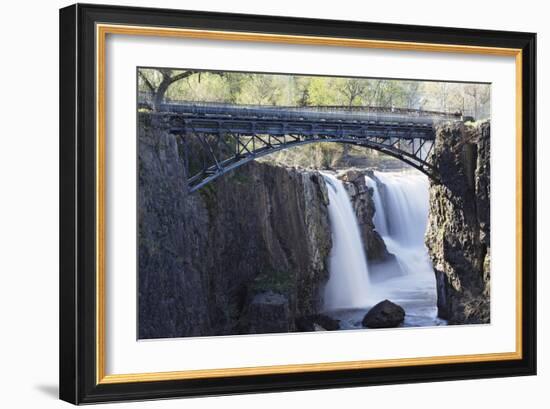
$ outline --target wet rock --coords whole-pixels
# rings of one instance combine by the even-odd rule
[[[340,329],[340,321],[323,314],[317,314],[315,317],[315,322],[324,328],[329,331],[332,331]]]
[[[375,228],[373,218],[376,211],[373,198],[373,190],[367,186],[365,176],[373,177],[372,171],[361,169],[350,169],[338,177],[344,182],[344,186],[350,197],[351,202],[357,217],[358,225],[369,262],[378,262],[391,260],[396,258],[390,253],[389,253],[382,238]]]
[[[298,331],[308,332],[309,331],[315,331],[317,327],[321,327],[325,330],[332,331],[340,329],[340,321],[332,318],[324,314],[317,314],[304,317],[299,317],[296,321],[296,327]]]
[[[430,193],[430,211],[426,242],[436,275],[438,316],[447,320],[451,324],[463,324],[488,323],[490,318],[490,132],[490,121],[471,126],[461,123],[443,123],[436,128],[436,139],[433,151],[433,162],[440,176],[440,184],[431,180]]]
[[[388,300],[384,300],[370,309],[363,319],[362,324],[364,327],[371,328],[389,328],[396,327],[403,323],[405,316],[405,312],[402,307]]]

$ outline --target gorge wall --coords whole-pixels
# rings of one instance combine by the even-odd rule
[[[339,329],[337,324],[321,314],[323,289],[329,277],[328,258],[332,246],[328,209],[328,192],[322,175],[316,171],[277,166],[266,161],[253,161],[231,172],[191,194],[187,192],[183,145],[181,139],[167,132],[174,124],[168,118],[139,112],[138,210],[139,236],[138,256],[139,274],[139,338],[154,338]],[[430,184],[430,211],[426,242],[433,265],[437,284],[438,314],[452,324],[489,322],[490,266],[490,162],[490,124],[486,122],[475,127],[458,123],[439,125],[432,157],[441,179]],[[376,182],[383,193],[383,187],[370,170],[350,169],[340,175],[356,213],[371,273],[376,272],[375,263],[397,263],[372,223],[375,211],[372,188],[367,185],[365,175]]]
[[[139,113],[139,191],[138,195],[139,249],[139,338],[150,338],[292,331],[313,328],[310,318],[320,312],[322,288],[328,279],[327,259],[331,246],[331,237],[327,211],[328,195],[322,176],[318,172],[283,168],[264,163],[251,162],[191,194],[187,192],[182,140],[166,131],[171,124],[150,114]]]
[[[466,125],[462,123],[442,124],[436,129],[436,139],[433,152],[434,164],[440,176],[440,183],[431,182],[430,191],[430,211],[426,241],[436,275],[439,317],[449,320],[449,324],[475,323],[488,323],[490,319],[490,186],[490,122],[485,122],[474,126]]]
[[[363,242],[369,263],[374,263],[388,261],[394,258],[388,251],[383,239],[376,230],[374,223],[374,215],[377,210],[374,203],[373,196],[373,189],[367,185],[365,176],[375,179],[374,173],[370,170],[366,169],[350,169],[341,175],[340,178],[342,180],[347,191],[356,214]]]

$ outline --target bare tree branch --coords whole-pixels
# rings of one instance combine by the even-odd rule
[[[178,74],[174,76],[171,76],[169,80],[170,82],[171,83],[172,83],[179,80],[184,79],[196,73],[198,71],[185,71],[183,72]]]
[[[145,84],[150,90],[153,94],[156,92],[156,89],[150,81],[145,75],[142,70],[138,70],[138,73],[140,77],[141,77]]]

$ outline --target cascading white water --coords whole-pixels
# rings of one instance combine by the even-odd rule
[[[382,237],[389,252],[395,255],[402,270],[408,274],[413,274],[429,272],[431,278],[433,276],[431,265],[424,243],[424,235],[427,228],[429,196],[429,183],[426,176],[416,171],[406,172],[377,172],[373,174],[383,186],[381,192],[377,183],[367,176],[366,181],[368,186],[373,188],[373,197],[375,204],[375,212],[374,223],[377,230]]]
[[[375,172],[373,178],[365,177],[366,184],[373,189],[373,199],[375,207],[374,222],[376,229],[384,241],[389,252],[393,254],[397,262],[389,261],[372,265],[370,273],[354,210],[349,197],[341,181],[332,175],[324,174],[328,189],[330,202],[328,208],[331,225],[333,242],[329,263],[330,278],[325,289],[325,310],[340,321],[341,329],[362,328],[361,321],[366,311],[375,304],[383,300],[388,299],[402,306],[406,312],[404,326],[422,326],[441,325],[445,322],[437,318],[435,279],[432,266],[424,241],[424,236],[427,225],[429,201],[429,183],[427,177],[416,171],[403,171],[401,172]]]
[[[387,230],[386,234],[407,245],[423,245],[428,216],[429,192],[429,185],[427,177],[419,172],[415,171],[407,172],[377,172],[373,174],[384,186],[384,201],[386,206],[380,206],[380,212],[384,213],[385,219],[390,221],[388,226],[382,227]]]
[[[379,184],[372,178],[366,177],[366,184],[373,189],[373,198],[375,206],[374,224],[376,229],[383,239],[389,252],[395,256],[403,274],[393,275],[395,267],[391,264],[380,266],[381,280],[374,285],[376,293],[381,299],[387,298],[403,306],[406,312],[405,326],[413,326],[440,325],[444,322],[437,318],[435,280],[431,261],[424,243],[424,236],[427,226],[429,207],[429,182],[426,176],[416,171],[392,172],[377,172],[373,173]]]
[[[388,230],[386,216],[382,202],[382,200],[377,184],[374,180],[367,176],[365,176],[365,180],[368,187],[373,189],[373,199],[375,207],[375,213],[373,219],[374,224],[377,231],[382,237],[388,236]]]
[[[369,289],[370,285],[367,261],[355,213],[352,207],[350,199],[341,181],[331,174],[323,174],[327,184],[329,199],[328,210],[332,233],[332,247],[329,259],[329,267],[330,275],[329,280],[325,288],[324,307],[328,310],[346,308],[361,308],[368,304]]]

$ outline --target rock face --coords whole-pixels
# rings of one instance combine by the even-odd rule
[[[402,307],[388,300],[384,300],[370,309],[363,319],[362,324],[364,327],[371,328],[393,328],[403,323],[405,316],[405,312]]]
[[[323,177],[316,172],[293,170],[262,163],[251,162],[191,194],[187,192],[182,140],[166,131],[172,124],[163,122],[161,117],[152,128],[150,114],[139,113],[139,191],[138,195],[139,249],[139,338],[152,338],[268,332],[274,328],[277,320],[265,317],[287,317],[287,331],[296,331],[296,320],[301,317],[317,314],[320,308],[322,288],[328,279],[327,259],[332,244],[328,216],[328,196]]]
[[[297,329],[300,331],[315,331],[320,329],[328,331],[331,331],[340,329],[340,321],[323,314],[316,314],[309,316],[305,317],[301,317],[296,321]]]
[[[431,182],[430,191],[430,212],[426,242],[433,264],[436,275],[439,317],[446,319],[452,324],[473,323],[489,323],[490,317],[490,122],[485,122],[473,127],[468,127],[461,123],[441,124],[436,131],[436,139],[433,152],[435,165],[440,177],[440,183]]]
[[[290,331],[292,328],[290,324],[291,320],[289,308],[288,298],[281,294],[270,291],[256,294],[248,307],[248,330],[252,333],[282,333]]]
[[[359,227],[369,263],[377,262],[388,261],[395,257],[388,251],[385,244],[380,234],[376,231],[373,219],[376,210],[373,199],[373,190],[367,186],[365,179],[366,174],[372,177],[372,171],[368,170],[351,169],[344,173],[341,178],[349,195],[356,214]]]

